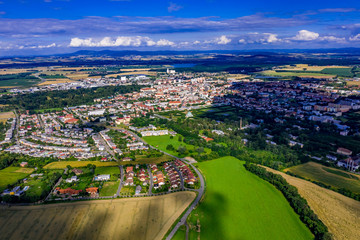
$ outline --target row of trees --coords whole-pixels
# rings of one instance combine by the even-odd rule
[[[253,173],[272,184],[279,190],[280,190],[285,197],[287,199],[294,210],[300,217],[301,221],[307,225],[311,232],[315,235],[315,239],[321,239],[323,240],[328,239],[332,239],[331,235],[328,231],[328,229],[325,224],[321,221],[308,205],[306,200],[299,195],[297,188],[289,184],[282,176],[266,171],[266,169],[250,163],[246,163],[245,168],[249,171]]]
[[[123,94],[138,91],[145,86],[131,85],[123,85],[121,86],[110,86],[95,88],[79,89],[75,89],[59,91],[54,91],[38,92],[30,94],[14,95],[5,95],[0,98],[0,104],[6,104],[15,107],[30,110],[42,109],[55,108],[61,108],[69,106],[74,106],[93,103],[93,99],[100,98],[111,96],[117,93]]]

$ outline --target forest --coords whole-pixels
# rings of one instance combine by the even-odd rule
[[[109,86],[96,88],[76,89],[56,91],[38,92],[30,94],[14,95],[5,95],[0,98],[0,104],[6,104],[18,109],[34,110],[43,109],[56,108],[60,108],[80,105],[93,103],[93,100],[97,98],[109,97],[115,94],[123,94],[138,91],[145,86],[131,85],[121,86]]]

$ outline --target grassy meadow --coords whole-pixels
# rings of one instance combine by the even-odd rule
[[[7,188],[7,185],[11,185],[17,182],[17,181],[26,177],[34,171],[35,170],[31,168],[11,167],[7,167],[7,168],[0,170],[0,192]]]
[[[354,192],[360,193],[360,177],[350,173],[338,169],[327,167],[317,163],[313,162],[309,162],[304,164],[298,165],[284,170],[300,176],[306,179],[323,183],[331,186],[337,188],[345,188],[350,190]]]
[[[187,144],[183,142],[178,142],[178,138],[182,135],[178,134],[177,135],[173,137],[173,139],[170,138],[170,135],[156,136],[143,137],[144,140],[149,144],[161,150],[169,153],[175,156],[180,157],[184,157],[179,154],[176,150],[180,146],[184,146],[188,149],[187,150],[192,151],[196,154],[195,150],[196,148],[195,146]],[[175,151],[169,150],[165,148],[170,144],[174,145]],[[210,149],[206,148],[204,150],[205,153],[210,153],[211,151]]]
[[[313,239],[312,234],[300,220],[280,191],[270,184],[249,172],[247,172],[243,166],[244,162],[232,157],[225,157],[196,164],[204,175],[206,179],[206,191],[204,199],[197,208],[190,216],[188,220],[190,224],[191,230],[189,235],[190,239],[258,239]],[[200,233],[196,230],[200,229]]]

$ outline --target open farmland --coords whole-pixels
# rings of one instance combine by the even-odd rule
[[[15,116],[14,112],[1,112],[0,115],[0,122],[8,122],[6,121],[10,118],[14,118]]]
[[[207,188],[204,199],[196,210],[190,215],[189,220],[191,226],[190,239],[240,239],[244,240],[249,239],[313,239],[312,234],[300,220],[298,215],[294,212],[285,198],[275,187],[251,173],[246,171],[243,165],[245,163],[233,157],[226,157],[199,163],[197,165],[205,176]],[[200,228],[200,234],[195,230]]]
[[[92,164],[96,166],[97,167],[102,167],[115,166],[119,165],[115,162],[109,162],[91,161],[60,161],[58,162],[54,162],[50,163],[45,166],[44,165],[44,169],[65,169],[67,165],[70,165],[72,167],[85,167],[89,164]]]
[[[122,239],[126,240],[131,239],[162,239],[165,234],[174,222],[193,200],[196,194],[192,192],[180,192],[156,197],[92,201],[24,207],[13,207],[0,210],[0,228],[2,239],[39,239],[39,235],[44,239]]]
[[[302,71],[304,72],[296,71],[284,71],[286,70],[278,71],[269,70],[261,72],[260,72],[261,74],[269,76],[284,77],[300,77],[319,78],[333,78],[337,76],[333,74],[324,74],[320,72],[310,72]]]
[[[7,168],[0,170],[0,192],[2,192],[5,188],[6,190],[7,185],[11,185],[17,182],[17,181],[26,177],[35,170],[31,168],[11,167],[7,167]]]
[[[65,83],[70,83],[75,81],[69,79],[63,78],[64,79],[58,78],[60,79],[48,79],[44,82],[38,84],[39,86],[48,85],[54,84]]]
[[[360,206],[359,202],[328,189],[323,188],[306,180],[300,179],[272,169],[267,168],[268,170],[281,175],[288,181],[288,183],[298,188],[300,195],[305,198],[312,209],[329,229],[329,232],[333,234],[335,240],[355,240],[360,239],[360,231],[358,224],[360,221]]]
[[[317,163],[313,162],[309,162],[304,164],[303,164],[286,169],[285,170],[310,180],[320,182],[333,187],[338,188],[345,188],[350,190],[354,192],[360,193],[360,180],[359,176],[340,170],[333,168],[327,167]]]
[[[307,64],[297,64],[293,66],[288,65],[282,66],[282,70],[302,71],[303,71],[305,67],[306,71],[321,71],[327,68],[349,68],[351,67],[339,66],[335,65],[319,66],[310,66]]]

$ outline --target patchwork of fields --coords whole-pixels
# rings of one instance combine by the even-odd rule
[[[233,157],[225,157],[219,159],[203,162],[197,165],[204,175],[206,179],[207,188],[204,199],[199,206],[190,216],[189,221],[191,226],[190,239],[211,239],[313,239],[312,234],[300,220],[284,197],[275,187],[251,173],[246,171],[243,165],[245,163]],[[200,229],[200,233],[196,230]]]
[[[174,222],[193,200],[196,195],[192,192],[179,192],[157,197],[139,198],[78,202],[26,207],[13,207],[0,210],[0,230],[2,239],[39,239],[39,235],[44,239],[113,239],[147,239],[151,240],[162,239]]]
[[[360,193],[360,177],[354,174],[344,171],[333,168],[327,167],[317,163],[313,162],[309,162],[304,164],[303,164],[286,169],[285,170],[300,176],[304,178],[309,179],[313,181],[317,181],[336,188],[345,188],[350,190],[354,192]]]
[[[334,239],[353,240],[360,239],[360,231],[358,225],[360,221],[360,205],[358,201],[352,199],[328,189],[323,188],[308,181],[291,176],[282,172],[267,168],[268,170],[281,175],[292,185],[297,188],[301,196],[305,198],[312,209],[329,229],[329,232],[333,234]]]

